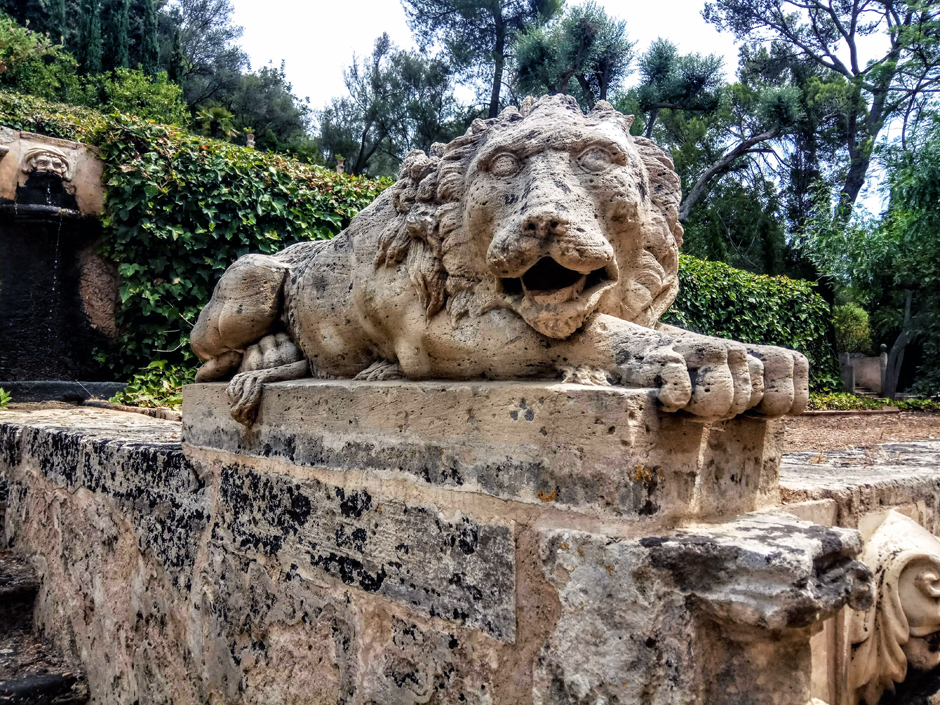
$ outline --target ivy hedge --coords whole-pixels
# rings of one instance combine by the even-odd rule
[[[274,253],[298,241],[333,237],[392,181],[341,176],[287,157],[232,145],[120,113],[106,115],[87,109],[49,103],[34,97],[0,91],[0,125],[96,145],[104,161],[106,196],[102,253],[119,263],[121,307],[118,323],[123,334],[115,349],[101,352],[100,360],[122,376],[144,369],[134,388],[158,394],[167,374],[188,379],[195,360],[189,348],[189,332],[224,269],[240,256],[249,252]],[[810,358],[815,389],[825,390],[835,385],[836,365],[829,332],[833,321],[829,307],[809,282],[755,275],[718,263],[682,256],[680,262],[680,294],[664,321],[698,332],[747,342],[781,345],[799,350]]]
[[[106,192],[102,253],[119,264],[121,308],[118,323],[123,335],[113,350],[100,352],[100,361],[124,376],[158,358],[177,363],[195,362],[189,347],[189,331],[225,268],[240,256],[250,252],[274,253],[297,241],[331,238],[392,182],[341,175],[285,157],[198,136],[172,126],[161,125],[122,113],[104,115],[93,110],[49,103],[35,97],[0,91],[0,125],[83,142],[98,147],[103,161]]]
[[[837,358],[832,343],[832,314],[829,304],[817,293],[815,283],[778,276],[756,275],[724,264],[680,255],[679,293],[676,301],[663,318],[664,322],[707,335],[732,339],[747,343],[777,345],[797,350],[806,355],[810,362],[811,384],[815,391],[827,391],[839,387]]]

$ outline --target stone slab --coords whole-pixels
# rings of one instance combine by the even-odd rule
[[[749,416],[708,424],[695,423],[686,416],[660,413],[653,390],[587,386],[546,382],[359,382],[347,380],[302,380],[266,385],[256,423],[250,429],[231,420],[224,384],[195,384],[184,388],[183,440],[192,446],[245,456],[285,460],[296,465],[389,478],[403,477],[420,484],[484,494],[521,502],[634,519],[669,519],[730,515],[771,505],[777,500],[777,424]]]
[[[83,382],[57,381],[0,381],[0,387],[11,394],[14,402],[33,402],[50,401],[79,402],[94,398],[107,399],[112,397],[124,390],[127,384],[115,382]]]
[[[833,451],[795,453],[783,455],[780,472],[781,497],[786,504],[828,499],[835,501],[837,508],[835,521],[838,526],[858,527],[860,518],[870,513],[908,505],[919,505],[923,508],[921,522],[934,534],[940,533],[940,440],[884,444]]]
[[[217,522],[213,529],[213,539],[242,554],[275,556],[291,577],[323,572],[368,593],[374,593],[411,606],[431,616],[478,628],[495,639],[513,641],[515,634],[515,562],[512,524],[483,524],[466,516],[444,517],[436,507],[379,498],[365,490],[351,491],[312,480],[299,482],[283,476],[235,467],[222,467]]]

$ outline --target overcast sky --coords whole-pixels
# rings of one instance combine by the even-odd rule
[[[285,59],[287,75],[296,95],[310,98],[312,108],[320,108],[331,99],[345,94],[342,69],[349,64],[354,53],[361,56],[370,52],[375,39],[384,31],[401,47],[413,47],[414,43],[406,23],[404,11],[399,0],[232,0],[235,11],[235,22],[245,28],[241,46],[249,54],[254,70],[272,61],[276,65]],[[705,0],[600,0],[608,13],[627,20],[628,33],[641,53],[657,37],[669,38],[685,53],[717,53],[726,57],[726,68],[732,76],[737,63],[737,50],[729,34],[720,34],[700,16]],[[568,5],[582,4],[576,0],[569,0]]]

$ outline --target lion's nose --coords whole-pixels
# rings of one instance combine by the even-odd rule
[[[550,213],[543,213],[529,215],[523,223],[522,228],[525,235],[532,235],[541,238],[547,238],[551,236],[557,236],[567,234],[569,227],[568,221],[556,214]]]

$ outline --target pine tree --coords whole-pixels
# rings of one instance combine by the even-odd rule
[[[102,42],[100,9],[100,0],[82,0],[81,9],[81,22],[79,40],[79,62],[85,74],[97,74],[102,72]]]
[[[174,34],[169,67],[168,72],[170,80],[178,84],[181,84],[185,71],[185,56],[182,48],[181,33],[178,28]]]
[[[130,0],[120,0],[119,6],[112,11],[111,39],[114,52],[112,59],[114,67],[130,68],[130,56],[129,52],[130,42]]]
[[[157,11],[153,0],[141,0],[144,10],[143,14],[142,41],[143,46],[142,55],[142,63],[143,69],[147,74],[154,75],[159,71],[159,55]]]

